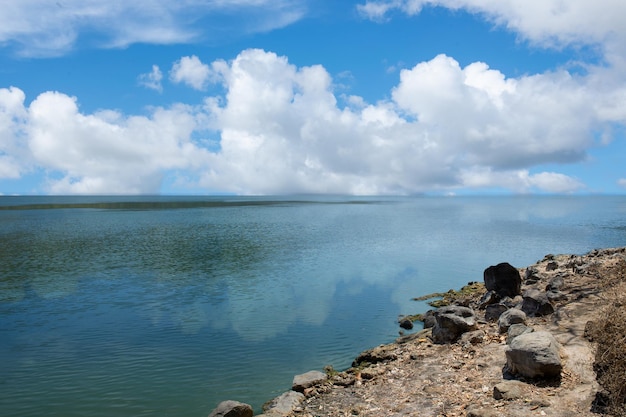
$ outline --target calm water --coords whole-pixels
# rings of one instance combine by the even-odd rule
[[[358,352],[397,337],[397,315],[421,312],[427,307],[410,299],[422,294],[456,288],[471,280],[482,280],[482,271],[488,266],[505,260],[521,268],[551,253],[583,253],[598,247],[626,246],[626,197],[305,198],[275,199],[154,197],[128,198],[50,198],[0,197],[0,207],[29,205],[0,212],[0,416],[206,416],[218,402],[228,398],[250,403],[259,411],[262,403],[289,389],[293,375],[332,364],[337,369],[347,368]]]

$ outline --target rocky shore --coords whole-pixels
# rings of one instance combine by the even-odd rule
[[[626,416],[626,247],[590,251],[584,255],[547,255],[535,264],[524,268],[516,268],[506,263],[490,266],[484,272],[483,282],[470,284],[463,291],[447,293],[437,307],[421,317],[425,330],[402,336],[393,343],[376,347],[358,355],[349,370],[337,372],[330,368],[295,376],[292,390],[268,402],[264,407],[265,417],[414,416],[469,416],[474,417],[519,416]],[[220,404],[209,416],[253,417],[251,406],[233,401],[227,401]],[[401,320],[403,327],[411,327],[405,320]]]

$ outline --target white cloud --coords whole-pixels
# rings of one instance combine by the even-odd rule
[[[159,191],[164,172],[173,169],[190,169],[203,163],[207,152],[197,147],[189,138],[196,124],[192,109],[184,106],[176,106],[170,109],[157,108],[150,117],[135,116],[127,117],[111,111],[86,115],[79,112],[75,99],[61,93],[47,92],[36,98],[28,108],[28,144],[34,158],[41,167],[60,174],[60,178],[49,178],[48,191],[55,194],[94,193],[132,194],[155,193]]]
[[[20,178],[22,174],[28,170],[29,164],[29,155],[23,141],[27,113],[23,106],[25,98],[24,92],[16,88],[12,87],[7,89],[5,88],[0,89],[0,179],[12,178],[10,179]]]
[[[623,17],[626,13],[626,3],[620,0],[603,0],[592,2],[585,0],[528,0],[523,2],[512,0],[367,0],[356,9],[364,16],[376,21],[388,20],[388,13],[395,10],[411,15],[419,14],[424,7],[442,7],[454,10],[464,9],[471,13],[476,13],[510,30],[535,43],[546,46],[560,46],[570,44],[587,44],[612,42],[614,37],[623,40],[626,33],[626,28],[623,24]]]
[[[510,78],[478,61],[463,67],[454,59],[443,54],[402,71],[389,100],[371,104],[356,95],[337,99],[332,78],[322,66],[296,67],[286,57],[256,49],[242,51],[234,60],[202,64],[198,58],[178,61],[203,72],[182,71],[180,80],[201,87],[208,81],[223,83],[224,95],[208,97],[200,107],[176,105],[168,109],[157,108],[148,116],[123,115],[111,110],[86,115],[80,112],[75,99],[60,93],[46,92],[26,107],[23,92],[17,89],[0,90],[0,127],[3,157],[28,161],[50,173],[48,191],[56,193],[135,193],[158,192],[164,177],[175,175],[205,190],[255,194],[302,193],[403,194],[436,190],[444,193],[464,189],[506,188],[515,192],[552,192],[567,193],[585,189],[583,182],[556,171],[537,172],[537,166],[585,162],[589,148],[610,144],[612,126],[626,123],[625,80],[622,73],[606,67],[590,67],[587,75],[577,77],[563,71]],[[30,152],[27,158],[17,157],[19,150]],[[0,173],[15,170],[7,162]]]
[[[436,189],[501,186],[517,191],[540,190],[551,192],[570,192],[584,187],[578,180],[554,172],[529,174],[527,168],[547,163],[564,163],[584,160],[588,147],[593,146],[591,130],[599,120],[596,107],[601,101],[587,87],[594,77],[575,79],[565,72],[560,72],[510,79],[483,63],[473,63],[462,69],[453,58],[442,55],[402,72],[400,82],[392,93],[393,101],[369,105],[355,97],[347,98],[353,108],[339,108],[333,93],[329,74],[321,67],[295,68],[284,57],[258,50],[248,50],[240,54],[225,72],[226,99],[221,107],[211,100],[211,111],[222,134],[221,150],[211,170],[204,176],[205,186],[216,187],[230,182],[232,191],[247,193],[310,192],[389,193],[410,193]],[[476,173],[482,174],[482,182],[475,179]]]
[[[361,16],[376,21],[387,21],[388,19],[387,15],[389,11],[397,8],[401,7],[401,3],[398,1],[366,1],[366,3],[357,5],[357,10]]]
[[[57,1],[41,0],[3,0],[0,16],[0,45],[13,45],[21,56],[54,56],[64,54],[73,48],[80,37],[92,32],[105,42],[99,46],[114,47],[125,47],[134,43],[145,43],[168,44],[189,42],[203,38],[218,36],[219,26],[225,16],[237,16],[236,22],[230,22],[227,28],[232,35],[267,31],[288,25],[302,18],[305,12],[305,0],[187,0],[175,2],[168,0],[138,0],[134,1],[118,0],[61,0]]]
[[[170,80],[175,83],[184,83],[197,90],[203,90],[212,76],[212,72],[209,66],[205,64],[204,65],[196,55],[183,57],[174,63],[170,73]]]
[[[620,187],[626,188],[626,178],[620,178],[617,182]]]
[[[162,79],[163,75],[160,69],[157,65],[153,65],[150,73],[141,74],[138,78],[139,84],[147,88],[152,89],[159,92],[163,91],[162,83]]]

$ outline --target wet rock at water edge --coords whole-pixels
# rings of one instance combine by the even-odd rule
[[[409,330],[413,329],[414,326],[412,321],[407,317],[403,317],[399,319],[399,326],[404,329]]]

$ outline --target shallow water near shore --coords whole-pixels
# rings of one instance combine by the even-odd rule
[[[273,198],[215,197],[0,197],[0,416],[206,416],[220,400],[233,399],[249,403],[259,412],[262,403],[289,389],[294,375],[331,364],[338,369],[346,368],[360,351],[393,340],[398,334],[397,316],[423,311],[427,305],[410,300],[416,296],[460,287],[469,281],[479,281],[486,266],[505,261],[519,267],[531,264],[549,253],[584,253],[594,248],[626,246],[626,196],[555,197],[423,197],[405,198],[300,196]]]

